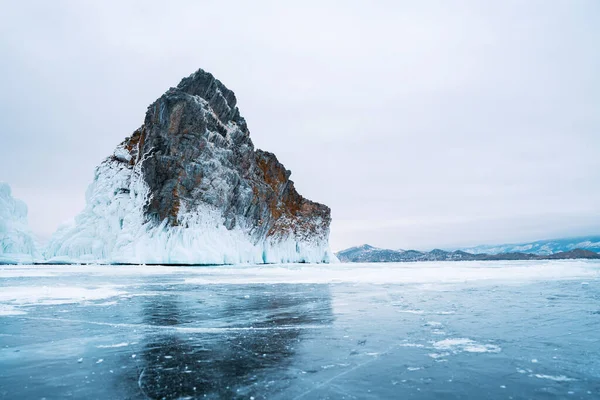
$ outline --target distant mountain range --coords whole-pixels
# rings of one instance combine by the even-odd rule
[[[577,241],[572,239],[559,239],[561,240],[535,242],[530,244],[518,245],[505,245],[492,247],[494,249],[505,248],[509,251],[494,253],[474,252],[460,250],[448,251],[437,249],[427,252],[412,250],[395,250],[379,248],[367,244],[360,246],[354,247],[335,253],[341,262],[404,262],[427,261],[454,261],[487,260],[540,260],[563,259],[600,259],[598,252],[583,248],[573,248],[563,251],[552,251],[560,246],[569,246]],[[540,253],[516,251],[510,251],[518,246],[524,247],[530,245],[526,250],[537,249]],[[580,242],[581,243],[599,244],[592,241]],[[600,242],[600,237],[595,238]],[[540,252],[547,251],[547,253]]]
[[[479,253],[495,254],[521,252],[522,253],[528,253],[540,255],[547,255],[579,249],[589,250],[598,253],[600,252],[600,236],[585,236],[583,237],[567,238],[547,240],[514,244],[488,245],[484,245],[462,249],[463,251],[474,254]]]

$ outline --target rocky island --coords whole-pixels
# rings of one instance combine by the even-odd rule
[[[86,194],[86,207],[75,219],[74,223],[60,228],[52,237],[46,250],[45,259],[51,262],[70,262],[193,264],[235,264],[239,263],[328,262],[336,258],[329,249],[330,210],[327,206],[305,199],[295,189],[288,170],[280,163],[274,154],[254,148],[247,125],[238,108],[235,94],[209,73],[199,69],[168,91],[148,107],[143,125],[121,143],[109,157],[97,167],[94,179]]]

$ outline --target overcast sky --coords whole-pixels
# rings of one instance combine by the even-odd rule
[[[93,178],[94,168],[143,122],[146,107],[170,87],[199,68],[210,71],[235,93],[256,147],[274,152],[290,171],[301,195],[332,207],[331,247],[335,250],[364,243],[385,247],[424,249],[522,241],[600,232],[600,0],[485,1],[238,1],[0,1],[0,176],[29,207],[29,223],[44,238],[84,207],[85,189]]]

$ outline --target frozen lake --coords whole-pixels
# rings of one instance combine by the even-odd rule
[[[471,262],[219,267],[107,266],[0,266],[0,399],[144,399],[223,398],[258,399],[460,399],[600,399],[600,261],[521,261],[517,262]]]

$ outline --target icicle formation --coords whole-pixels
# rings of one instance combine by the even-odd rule
[[[11,194],[11,189],[8,184],[0,182],[0,264],[7,263],[32,263],[37,258],[36,243],[27,223],[27,206],[23,201],[13,198]]]

